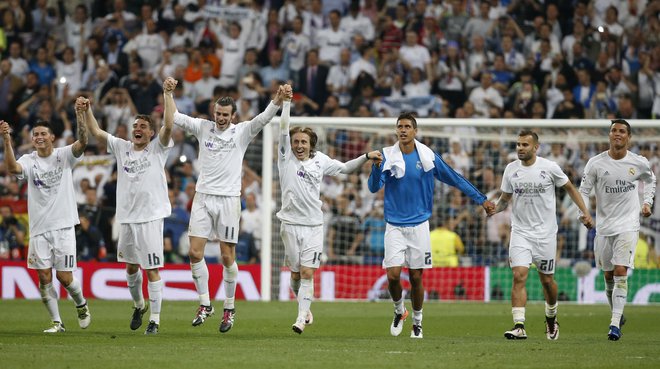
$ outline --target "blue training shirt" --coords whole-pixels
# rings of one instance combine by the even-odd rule
[[[380,166],[372,165],[372,170],[368,182],[369,190],[374,193],[384,186],[384,217],[387,222],[396,226],[416,226],[426,221],[431,217],[433,210],[433,199],[435,179],[459,189],[477,203],[481,204],[486,200],[486,196],[477,189],[467,180],[455,171],[436,153],[434,161],[435,168],[425,173],[418,153],[415,149],[411,154],[402,153],[405,164],[405,175],[401,178],[397,179],[389,170],[385,171],[382,170],[386,158],[381,162]]]

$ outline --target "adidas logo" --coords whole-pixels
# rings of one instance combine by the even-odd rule
[[[609,171],[606,170],[603,174],[605,176],[609,176],[610,175]]]

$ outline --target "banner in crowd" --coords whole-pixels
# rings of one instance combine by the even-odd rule
[[[112,300],[127,300],[131,299],[126,283],[125,265],[121,263],[100,263],[80,262],[75,273],[76,277],[81,281],[85,297]],[[0,273],[1,299],[8,299],[24,298],[29,299],[40,299],[37,274],[35,270],[28,269],[25,262],[13,262],[1,261],[0,266]],[[160,270],[160,275],[163,282],[163,300],[199,300],[192,278],[189,264],[168,264],[165,268]],[[240,265],[236,293],[236,299],[250,300],[260,300],[260,265]],[[222,266],[218,264],[208,264],[209,274],[209,292],[212,299],[217,300],[224,300],[225,293],[222,281]],[[67,296],[66,291],[53,277],[53,282],[61,297]],[[143,287],[145,296],[147,295],[146,282]]]
[[[220,19],[229,22],[239,22],[243,20],[251,17],[253,13],[251,9],[244,7],[235,7],[225,6],[221,5],[219,1],[210,1],[203,7],[203,14],[206,19]]]

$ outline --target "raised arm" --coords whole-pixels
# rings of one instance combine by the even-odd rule
[[[170,141],[172,133],[174,117],[174,113],[176,109],[174,103],[168,104],[166,103],[164,107],[164,124],[161,128],[159,134],[159,139],[162,146],[167,146]],[[171,77],[167,77],[163,83],[163,93],[164,101],[171,98],[173,102],[173,91],[178,83],[179,82]]]
[[[289,127],[290,119],[290,100],[284,100],[282,108],[282,112],[280,118],[280,131],[278,147],[278,151],[281,159],[285,157],[286,153],[290,151],[291,147],[289,133],[290,125]]]
[[[16,161],[12,145],[11,129],[8,123],[3,120],[0,120],[0,132],[2,135],[4,143],[4,162],[7,169],[11,174],[18,174],[22,173],[22,168],[20,164]]]
[[[80,108],[84,115],[84,122],[83,126],[86,126],[92,135],[98,140],[107,143],[108,136],[107,132],[101,129],[96,119],[93,114],[91,103],[88,99],[81,97],[76,100],[76,111],[78,116],[78,107],[80,103]],[[78,124],[80,130],[81,124]]]
[[[87,131],[86,121],[90,119],[85,115],[85,110],[92,110],[89,106],[89,100],[86,98],[81,96],[76,100],[75,104],[75,108],[77,123],[77,140],[73,143],[72,148],[73,155],[77,158],[81,156],[84,152],[88,142],[88,138]]]

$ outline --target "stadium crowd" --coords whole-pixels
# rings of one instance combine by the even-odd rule
[[[239,121],[249,120],[264,109],[280,84],[290,81],[295,91],[291,116],[383,117],[392,121],[404,106],[413,108],[419,117],[459,118],[610,119],[654,119],[660,115],[660,0],[405,0],[221,0],[101,1],[10,0],[0,4],[0,117],[13,125],[17,156],[31,152],[30,129],[39,118],[52,122],[60,147],[73,141],[75,129],[74,100],[81,95],[90,99],[98,121],[108,133],[127,140],[136,114],[149,114],[159,123],[163,118],[162,81],[170,75],[179,81],[173,96],[180,112],[194,117],[212,117],[210,109],[219,97],[229,95],[237,101]],[[382,191],[372,196],[366,186],[369,168],[341,179],[327,178],[322,190],[326,214],[328,262],[380,264],[383,247]],[[112,219],[116,202],[116,169],[102,144],[90,140],[83,164],[73,171],[81,223],[77,230],[78,256],[84,260],[115,260],[117,230]],[[438,195],[436,225],[443,225],[461,238],[461,265],[505,263],[509,221],[506,211],[491,218],[477,217],[462,193],[442,187]],[[173,131],[174,146],[166,165],[173,214],[165,222],[165,251],[168,262],[184,262],[189,247],[186,234],[197,175],[197,142],[178,128]],[[503,170],[515,149],[514,142],[423,137],[425,142],[491,199],[497,198]],[[258,263],[260,242],[261,148],[259,136],[248,150],[244,164],[242,197],[244,206],[236,261]],[[387,137],[352,130],[330,129],[319,144],[330,155],[344,161],[389,141]],[[581,144],[568,142],[544,144],[539,154],[558,163],[577,185],[588,157],[607,149],[607,144]],[[579,222],[566,194],[559,195],[560,220],[559,251],[565,260],[588,258],[592,245],[578,251]],[[26,224],[13,216],[11,206],[1,206],[0,259],[23,259],[27,233]],[[25,185],[12,176],[3,176],[0,187],[2,204],[25,199]],[[650,159],[657,176],[660,171],[660,142],[645,142],[630,149]],[[658,267],[650,246],[650,267]]]

